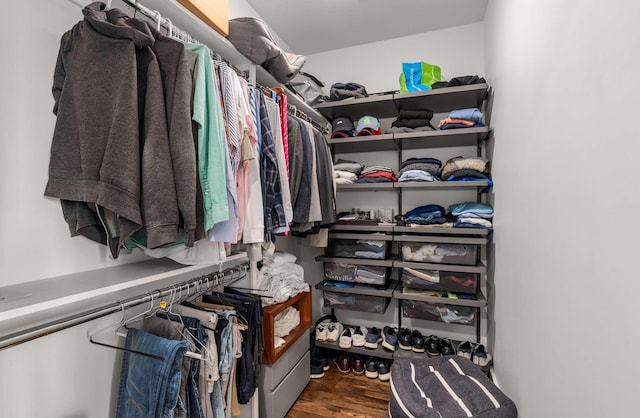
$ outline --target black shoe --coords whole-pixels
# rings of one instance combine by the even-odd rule
[[[351,368],[351,364],[349,356],[347,353],[341,353],[335,358],[334,359],[334,363],[340,373],[347,374],[350,372]]]
[[[451,341],[449,338],[442,338],[440,342],[441,346],[440,350],[440,354],[443,356],[454,355],[456,354],[456,350],[455,350]]]
[[[398,341],[398,346],[403,350],[411,350],[412,348],[412,333],[410,329],[406,328],[402,328],[398,331],[397,335]]]
[[[386,360],[379,360],[378,363],[378,376],[379,380],[384,381],[388,381],[390,378],[391,373],[390,372],[390,362]]]
[[[430,335],[425,343],[425,348],[428,356],[431,357],[440,356],[441,347],[440,338],[434,335]]]
[[[385,326],[383,329],[383,340],[382,345],[384,349],[391,351],[395,351],[396,347],[398,343],[397,332],[397,328],[389,326]]]
[[[321,348],[317,347],[315,347],[312,353],[312,357],[311,360],[314,361],[321,363],[324,371],[325,371],[329,370],[330,366],[329,365],[329,360],[325,353]]]
[[[415,352],[420,353],[424,353],[425,351],[425,340],[423,336],[420,331],[416,330],[415,329],[412,333],[411,337],[412,341],[412,345],[411,349]]]
[[[365,376],[368,378],[373,379],[378,378],[378,360],[375,358],[370,358],[366,361],[365,368]]]
[[[365,373],[365,367],[363,359],[359,355],[355,354],[352,355],[351,364],[351,371],[356,375],[361,375]]]
[[[317,360],[313,359],[311,359],[310,374],[310,378],[314,379],[318,379],[324,377],[325,371],[323,367],[323,364]]]

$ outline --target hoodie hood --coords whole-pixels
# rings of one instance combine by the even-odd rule
[[[153,45],[154,38],[147,24],[140,20],[131,18],[125,13],[118,9],[112,9],[105,11],[106,3],[98,2],[93,2],[85,7],[82,11],[86,22],[97,32],[108,37],[118,39],[129,39],[134,43],[137,49],[141,49]]]

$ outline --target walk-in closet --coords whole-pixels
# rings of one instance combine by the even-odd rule
[[[639,343],[632,297],[640,291],[635,265],[638,227],[627,210],[639,207],[636,129],[632,122],[636,106],[640,3],[618,0],[607,3],[542,0],[353,0],[314,2],[283,0],[29,0],[4,3],[0,73],[0,231],[0,418],[181,418],[450,417],[640,417],[635,378],[640,369],[632,354]]]

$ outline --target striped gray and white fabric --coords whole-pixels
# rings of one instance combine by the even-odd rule
[[[445,356],[443,357],[416,359],[398,359],[394,361],[391,371],[390,390],[389,417],[394,418],[464,418],[471,417],[494,418],[510,418],[517,417],[517,407],[482,371],[479,367],[466,358],[455,356]]]

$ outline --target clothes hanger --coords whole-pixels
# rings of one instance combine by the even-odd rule
[[[155,14],[154,18],[156,21],[156,29],[159,33],[161,27],[162,19],[163,19],[159,11],[155,10],[153,10],[154,14]]]
[[[95,332],[91,335],[89,335],[89,342],[93,344],[105,347],[123,351],[159,360],[164,362],[164,357],[128,348],[109,344],[103,342],[97,341],[94,337],[99,333],[109,328],[119,324],[124,324],[125,312],[125,308],[123,302],[117,301],[120,305],[122,314],[120,320],[117,322],[105,327],[99,331]]]

